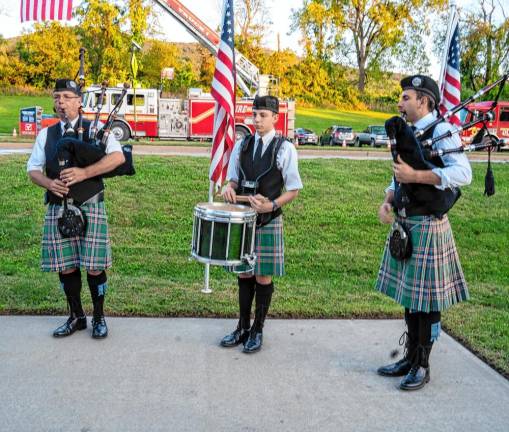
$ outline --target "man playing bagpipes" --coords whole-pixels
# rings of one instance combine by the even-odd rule
[[[56,337],[64,337],[87,327],[86,317],[81,304],[81,267],[85,267],[93,304],[92,338],[105,338],[109,331],[104,318],[103,306],[107,283],[106,269],[112,265],[108,225],[104,202],[104,186],[101,175],[110,172],[125,162],[121,147],[112,134],[108,136],[106,147],[89,165],[76,163],[78,147],[83,147],[86,161],[88,147],[96,153],[98,149],[90,143],[91,123],[80,116],[81,100],[81,89],[75,81],[68,79],[57,79],[53,93],[54,108],[60,120],[57,124],[42,130],[38,135],[27,165],[28,174],[32,181],[46,190],[46,202],[48,206],[45,218],[42,242],[42,271],[58,272],[62,288],[66,296],[70,312],[69,319],[52,333]]]
[[[427,76],[418,75],[405,78],[401,81],[402,92],[398,107],[402,117],[395,117],[386,121],[386,129],[392,142],[394,177],[378,213],[382,223],[393,224],[384,252],[375,288],[394,299],[404,307],[407,330],[400,342],[406,337],[404,357],[395,363],[378,368],[378,374],[386,376],[404,376],[399,386],[403,390],[416,390],[422,388],[430,379],[429,357],[433,345],[440,333],[440,316],[442,311],[457,303],[468,299],[469,295],[457,252],[447,213],[459,197],[459,187],[470,183],[472,175],[469,161],[464,153],[452,153],[427,159],[413,131],[426,131],[419,137],[421,141],[442,135],[453,127],[449,123],[443,122],[427,129],[438,116],[435,112],[440,101],[440,94],[436,82]],[[441,139],[434,144],[433,150],[457,149],[461,144],[457,134],[450,137]],[[412,124],[411,129],[403,118]]]
[[[254,136],[250,135],[236,143],[230,158],[227,176],[228,182],[222,196],[229,202],[237,203],[237,195],[248,195],[251,207],[258,213],[255,235],[255,245],[256,263],[252,270],[245,264],[234,270],[239,274],[238,280],[239,292],[239,321],[236,329],[221,340],[221,347],[233,347],[243,343],[243,352],[250,354],[258,351],[262,348],[264,322],[269,309],[274,288],[272,277],[284,275],[284,252],[282,207],[296,198],[299,191],[303,187],[298,169],[298,156],[295,147],[286,139],[277,136],[275,128],[279,113],[279,100],[273,96],[257,96],[253,102],[253,121],[256,131]],[[250,321],[253,298],[255,302],[255,318],[252,327]]]

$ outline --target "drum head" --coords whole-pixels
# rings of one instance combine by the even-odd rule
[[[218,202],[214,202],[210,203],[198,203],[195,207],[195,213],[205,216],[230,217],[233,218],[248,218],[254,216],[256,216],[256,212],[252,208],[248,206],[237,204],[222,203]]]

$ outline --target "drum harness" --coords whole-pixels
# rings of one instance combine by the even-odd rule
[[[272,170],[276,161],[276,156],[285,140],[285,138],[281,136],[277,137],[273,146],[272,147],[271,163],[267,169],[259,175],[252,181],[248,180],[242,167],[239,159],[239,169],[243,177],[240,185],[245,193],[249,195],[256,195],[258,192],[259,184],[260,180]],[[268,224],[272,219],[272,213],[267,213],[268,217],[266,216],[260,217],[263,215],[258,213],[257,226],[262,226]],[[245,137],[240,150],[243,152],[247,151],[249,144],[249,140],[255,136],[250,135]],[[258,145],[263,145],[263,143],[259,143]]]

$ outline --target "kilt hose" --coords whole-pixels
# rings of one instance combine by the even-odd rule
[[[41,269],[45,272],[59,272],[74,268],[83,268],[94,271],[104,270],[112,266],[111,249],[107,219],[104,203],[84,204],[80,207],[87,221],[86,232],[81,236],[63,238],[58,229],[57,222],[58,212],[61,206],[52,204],[48,205],[44,223],[42,243],[42,250]]]
[[[397,217],[397,220],[409,229],[413,250],[411,257],[403,261],[396,260],[390,254],[387,240],[375,288],[390,297],[403,306],[413,311],[426,312],[436,312],[445,310],[453,305],[469,298],[468,290],[459,259],[448,217],[445,215],[441,220],[431,216],[416,216],[405,218]]]
[[[282,216],[278,216],[266,225],[261,227],[257,227],[255,233],[255,245],[254,252],[256,255],[256,261],[254,271],[254,275],[263,276],[280,276],[284,275],[284,250],[283,227],[283,221]],[[244,264],[236,266],[231,269],[236,272],[249,272],[249,267]]]

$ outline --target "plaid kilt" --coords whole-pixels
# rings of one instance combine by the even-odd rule
[[[284,250],[283,227],[283,221],[282,216],[278,216],[266,225],[261,227],[257,227],[255,233],[255,245],[254,252],[256,255],[256,262],[254,270],[254,274],[260,276],[280,276],[284,275]],[[248,272],[249,268],[247,265],[243,264],[238,266],[233,267],[231,271],[240,272]]]
[[[41,269],[45,272],[58,272],[69,269],[83,267],[87,270],[104,270],[112,266],[110,238],[109,240],[107,217],[105,210],[104,202],[92,204],[84,204],[80,207],[87,221],[86,231],[83,236],[67,238],[62,237],[58,229],[57,222],[58,212],[61,206],[50,204],[46,213],[43,231]]]
[[[376,284],[376,289],[392,298],[406,308],[421,312],[442,311],[453,305],[469,298],[468,290],[459,259],[447,214],[441,220],[431,216],[417,216],[406,218],[398,217],[398,221],[406,225],[409,230],[413,249],[412,255],[409,259],[402,261],[395,260],[390,254],[387,240]]]

